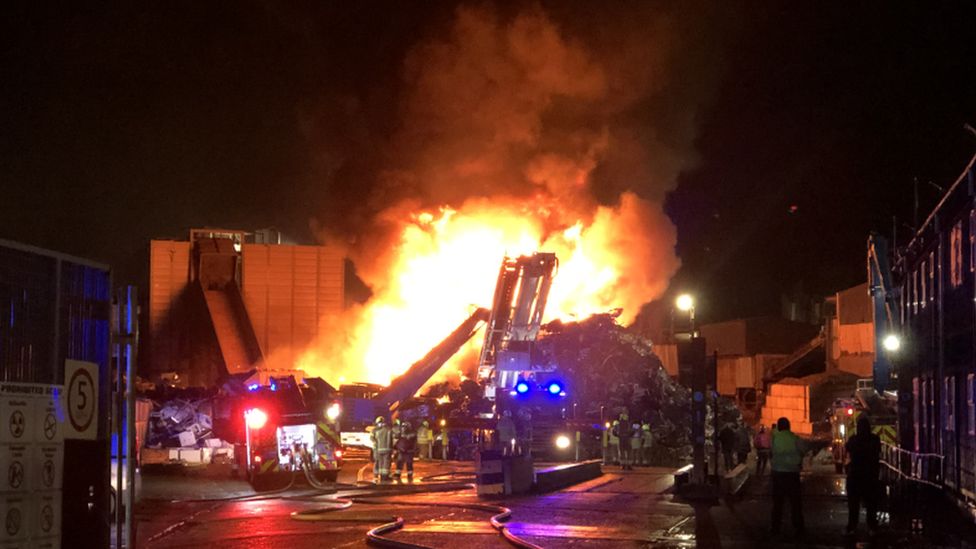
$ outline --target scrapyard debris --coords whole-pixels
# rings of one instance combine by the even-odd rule
[[[566,323],[557,321],[545,325],[536,345],[541,361],[559,365],[560,373],[572,389],[575,401],[585,408],[580,411],[587,418],[600,419],[601,406],[608,418],[626,410],[632,420],[649,421],[656,442],[652,449],[652,459],[661,464],[675,464],[691,458],[691,391],[674,380],[667,374],[660,360],[654,353],[651,341],[629,331],[617,323],[613,314],[593,315],[579,322]],[[719,424],[736,421],[741,417],[738,409],[729,399],[719,398]],[[713,412],[709,406],[709,418],[706,424],[706,440],[712,440]]]
[[[532,362],[545,366],[558,366],[559,377],[565,382],[574,402],[578,403],[577,416],[595,424],[601,423],[601,409],[605,420],[610,420],[626,410],[631,420],[649,422],[655,439],[651,459],[658,465],[677,465],[690,459],[692,454],[691,433],[691,391],[670,377],[654,352],[651,341],[631,332],[616,322],[616,313],[592,315],[579,322],[555,321],[544,325],[535,346]],[[431,385],[424,397],[430,399],[442,398],[436,412],[439,417],[456,418],[472,417],[491,410],[491,403],[482,397],[484,389],[470,379],[457,386],[445,382]],[[719,425],[740,420],[740,410],[729,399],[719,398]],[[711,456],[714,431],[714,409],[709,404],[706,422],[706,452]]]
[[[214,447],[213,436],[213,404],[212,399],[190,400],[175,399],[165,402],[162,406],[154,405],[155,410],[150,414],[146,442],[147,447],[166,448]]]

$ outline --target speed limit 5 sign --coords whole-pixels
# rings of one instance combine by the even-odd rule
[[[98,372],[96,364],[82,361],[66,360],[65,369],[64,394],[62,400],[65,418],[64,427],[64,439],[73,439],[94,440],[97,434],[98,414],[97,400],[98,392]]]

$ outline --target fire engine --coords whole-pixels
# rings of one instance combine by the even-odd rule
[[[330,386],[318,378],[305,379],[300,383],[292,376],[270,377],[268,385],[251,384],[247,387],[248,394],[240,399],[238,412],[243,420],[243,449],[240,466],[255,490],[290,484],[301,473],[312,486],[320,487],[325,482],[335,482],[342,465],[343,452],[337,422],[342,410]]]

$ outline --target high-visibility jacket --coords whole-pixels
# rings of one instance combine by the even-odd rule
[[[393,440],[392,433],[392,429],[386,424],[374,428],[370,435],[371,441],[376,452],[391,452]]]
[[[652,446],[653,442],[653,435],[652,431],[648,430],[642,430],[642,443],[643,447],[648,448]]]
[[[635,423],[631,427],[631,434],[630,443],[632,449],[640,449],[642,445],[642,437],[640,425]]]
[[[421,425],[417,430],[417,442],[422,445],[430,443],[433,439],[433,435],[432,431],[430,427]]]
[[[610,428],[609,433],[609,445],[619,445],[619,437],[615,426]]]
[[[806,446],[805,442],[790,431],[780,431],[778,430],[773,433],[772,440],[772,449],[771,470],[775,472],[800,472],[802,465],[802,461]]]

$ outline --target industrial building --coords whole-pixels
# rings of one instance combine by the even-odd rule
[[[973,304],[976,299],[976,210],[974,206],[976,171],[975,155],[906,245],[895,250],[891,288],[880,288],[892,314],[892,330],[900,328],[904,342],[900,351],[892,356],[893,371],[899,394],[899,437],[901,449],[912,452],[924,480],[940,484],[971,516],[976,516],[976,353],[976,314]]]
[[[226,374],[238,374],[260,367],[263,376],[284,374],[294,369],[295,361],[332,319],[340,315],[344,305],[344,252],[337,247],[283,244],[275,231],[250,232],[218,229],[193,229],[186,240],[151,240],[146,355],[150,359],[142,367],[142,374],[151,379],[165,378],[180,385],[209,387]]]

